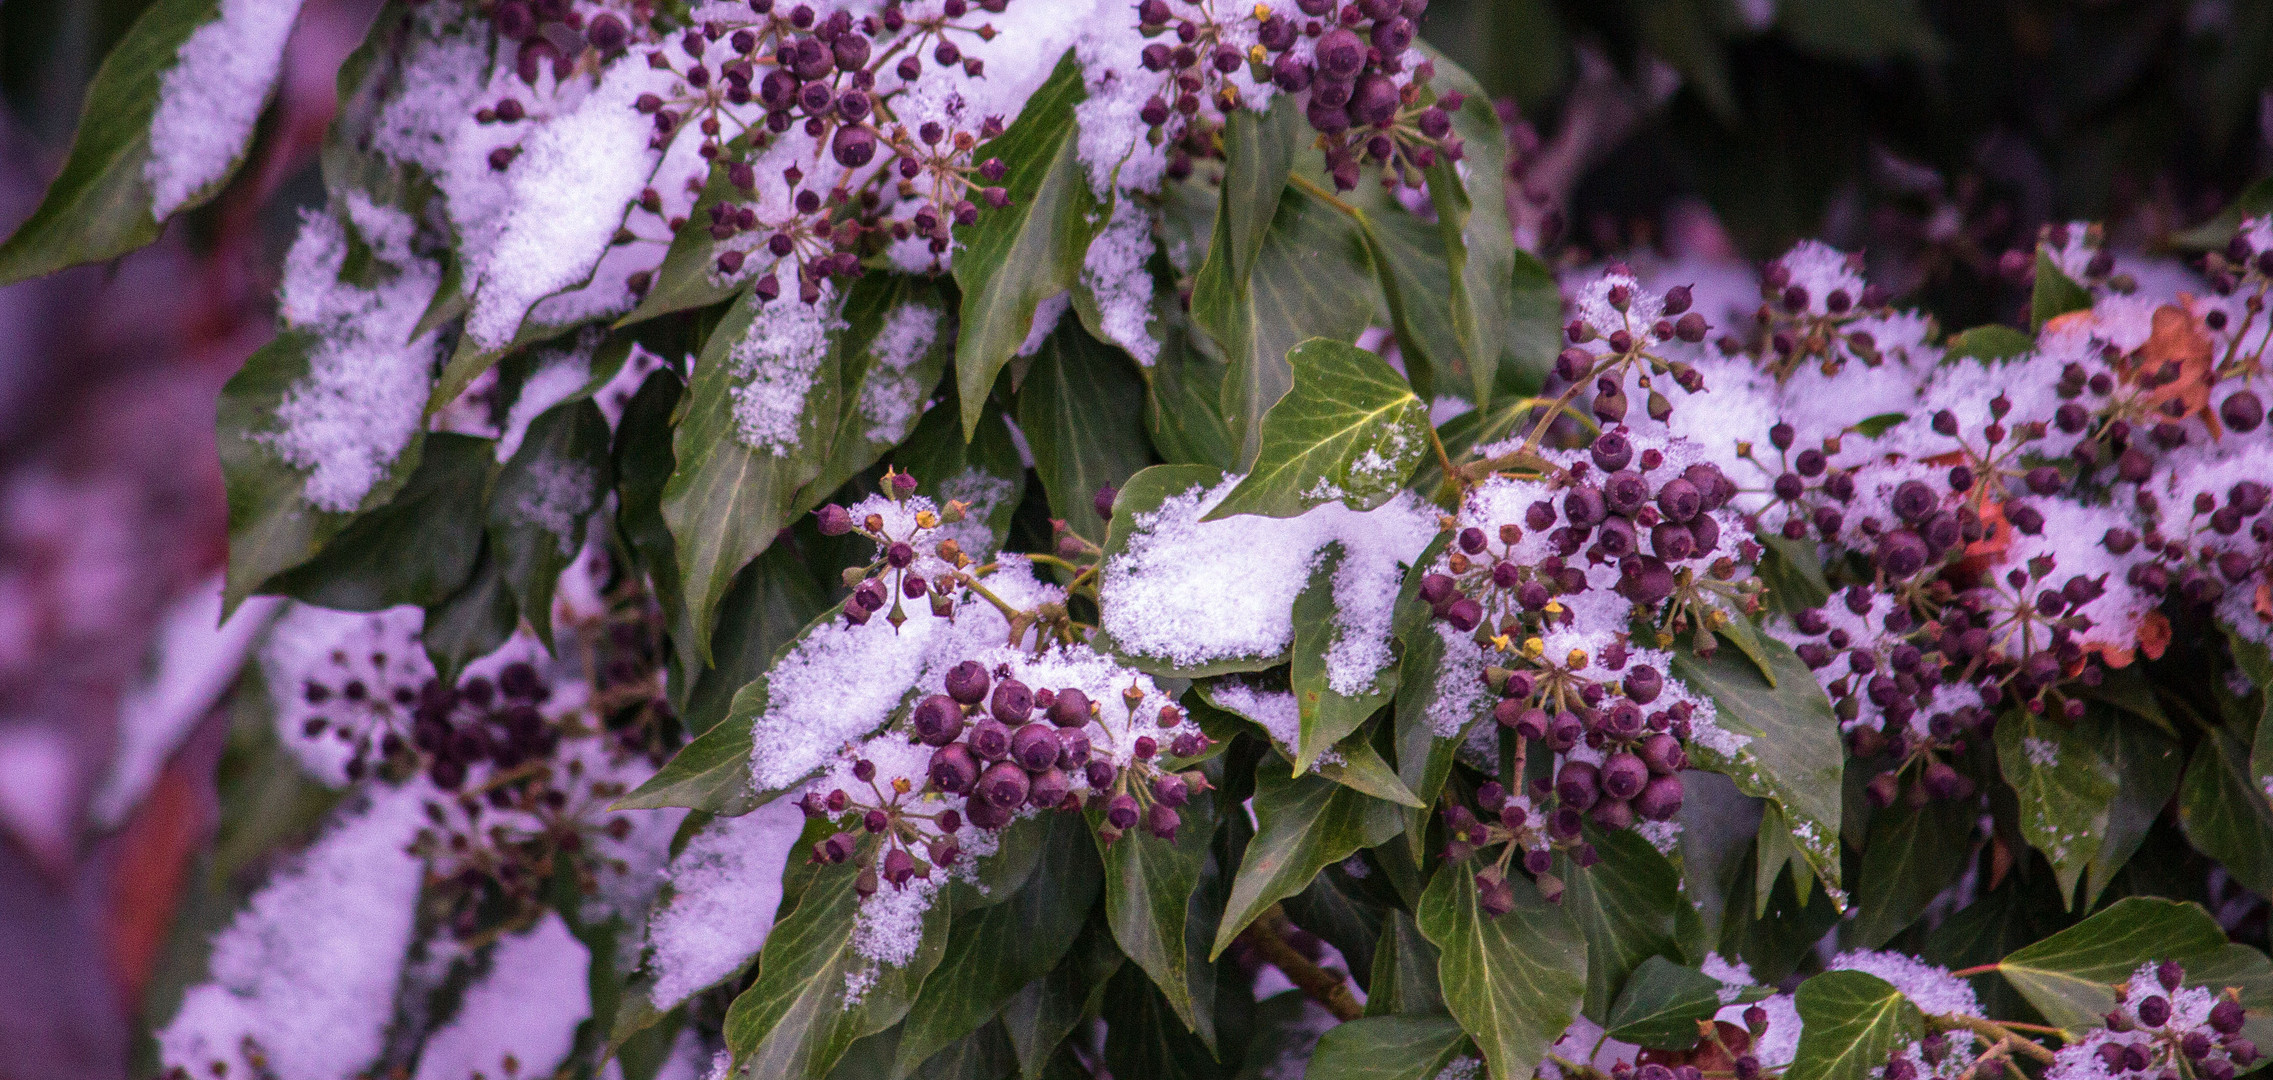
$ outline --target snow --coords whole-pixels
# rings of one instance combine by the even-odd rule
[[[535,370],[529,375],[509,410],[495,449],[496,461],[509,461],[518,450],[532,422],[545,411],[577,394],[591,380],[591,356],[600,339],[597,333],[580,334],[572,347],[543,350]]]
[[[787,297],[759,306],[744,337],[733,346],[727,359],[736,382],[731,392],[737,439],[752,449],[768,451],[775,457],[787,456],[797,445],[816,374],[832,347],[832,335],[844,326],[837,313],[839,302],[833,290],[825,289],[821,300],[810,305]]]
[[[465,331],[483,349],[500,349],[511,343],[532,306],[545,297],[582,284],[605,253],[627,210],[657,169],[661,155],[647,148],[651,124],[631,106],[640,93],[667,91],[670,77],[641,63],[617,63],[574,110],[538,128],[507,171],[508,193],[494,249],[469,253],[468,277],[476,283]]]
[[[151,216],[161,223],[221,179],[244,154],[280,70],[284,48],[300,8],[300,0],[219,0],[216,17],[195,29],[177,50],[174,64],[161,75],[157,101],[149,132],[149,155],[143,176],[152,190]]]
[[[1900,953],[1888,951],[1852,950],[1840,954],[1827,966],[1827,970],[1851,970],[1873,975],[1885,981],[1907,997],[1922,1011],[1930,1015],[1955,1015],[1979,1017],[1983,1014],[1975,993],[1969,983],[1951,974],[1949,970]]]
[[[304,496],[315,508],[336,513],[356,510],[409,444],[421,424],[438,342],[435,332],[413,336],[418,321],[440,282],[440,267],[409,250],[414,224],[404,213],[350,196],[343,200],[348,222],[333,213],[307,215],[287,259],[279,306],[286,327],[313,335],[305,374],[290,385],[276,411],[277,429],[254,434],[287,464],[306,473]],[[366,287],[339,280],[346,261],[349,224],[380,264],[377,282]]]
[[[479,1077],[547,1075],[566,1058],[573,1046],[577,1027],[592,1015],[589,988],[590,952],[571,934],[560,915],[548,911],[529,929],[503,937],[490,953],[488,973],[465,991],[455,1017],[425,1040],[413,1080],[472,1080]]]
[[[694,993],[729,976],[763,947],[782,900],[782,874],[806,822],[794,799],[779,798],[744,816],[714,819],[691,839],[666,871],[673,894],[652,916],[648,925],[649,965],[657,978],[649,995],[657,1010],[668,1010]]]
[[[1016,351],[1016,355],[1022,357],[1031,356],[1038,352],[1069,308],[1071,299],[1070,293],[1060,292],[1042,300],[1037,304],[1028,334]]]
[[[435,674],[418,637],[424,613],[416,607],[402,606],[375,613],[341,612],[296,602],[278,619],[260,656],[262,669],[274,709],[278,738],[308,773],[335,787],[347,784],[346,763],[355,756],[355,740],[392,725],[407,731],[408,711],[397,700],[397,692],[413,692]],[[361,701],[351,700],[346,693],[351,682],[362,684]],[[325,720],[324,730],[311,736],[307,729],[311,719]],[[312,695],[310,685],[322,687]]]
[[[863,438],[872,443],[896,444],[908,434],[921,414],[924,396],[931,388],[920,383],[911,369],[931,351],[937,340],[941,321],[940,309],[924,304],[908,303],[894,308],[868,350],[873,358],[862,387],[858,408],[867,425]]]
[[[1151,214],[1131,198],[1118,198],[1109,217],[1086,251],[1082,281],[1097,303],[1102,334],[1148,368],[1157,360],[1160,346],[1148,327],[1152,320],[1153,281],[1146,264],[1154,249]]]
[[[119,745],[110,772],[95,795],[92,811],[97,822],[112,826],[122,820],[153,784],[167,759],[235,681],[256,639],[275,617],[284,601],[274,597],[249,597],[225,622],[221,617],[222,580],[218,574],[170,605],[163,616],[152,651],[154,664],[144,678],[126,691],[119,705]]]
[[[554,537],[559,552],[563,557],[575,554],[576,538],[585,516],[600,498],[599,477],[595,470],[580,462],[543,459],[533,464],[530,474],[535,485],[507,510],[514,520],[537,526]]]
[[[1342,557],[1332,582],[1337,633],[1327,655],[1329,684],[1336,692],[1354,697],[1371,690],[1390,657],[1390,623],[1403,570],[1435,536],[1437,524],[1423,505],[1404,492],[1372,511],[1355,511],[1335,501],[1288,519],[1241,515],[1205,522],[1199,520],[1224,500],[1243,477],[1231,475],[1212,487],[1199,485],[1138,516],[1125,550],[1107,562],[1100,587],[1103,627],[1123,652],[1189,668],[1227,661],[1254,662],[1281,655],[1293,641],[1293,605],[1329,544],[1341,544]]]
[[[209,965],[210,981],[190,987],[176,1016],[156,1035],[163,1061],[198,1076],[215,1075],[215,1066],[227,1066],[230,1076],[271,1074],[286,1077],[345,1077],[377,1058],[391,1017],[397,980],[410,940],[423,868],[404,850],[420,823],[425,790],[415,785],[374,791],[371,803],[344,814],[296,863],[277,873],[214,940]],[[265,1070],[250,1064],[248,1048],[265,1058]]]

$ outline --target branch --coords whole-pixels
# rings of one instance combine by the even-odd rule
[[[1270,963],[1278,968],[1299,988],[1343,1022],[1354,1021],[1363,1015],[1362,1009],[1342,977],[1321,967],[1292,946],[1286,939],[1286,933],[1293,928],[1280,906],[1274,903],[1240,934]]]

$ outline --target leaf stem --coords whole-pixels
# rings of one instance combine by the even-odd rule
[[[1962,969],[1951,972],[1952,976],[1962,978],[1998,972],[2001,968],[2000,963],[1990,963]]]
[[[2049,1065],[2056,1059],[2053,1052],[2035,1041],[2024,1038],[2009,1026],[1981,1018],[1952,1013],[1935,1015],[1928,1017],[1934,1024],[1946,1028],[1963,1028],[1998,1045],[2003,1045],[2026,1054],[2041,1063]]]
[[[1345,201],[1298,172],[1291,172],[1289,176],[1289,182],[1309,194],[1348,215],[1361,221],[1365,219],[1363,211]]]
[[[1343,1022],[1359,1019],[1364,1013],[1343,977],[1321,967],[1290,944],[1285,933],[1293,927],[1279,904],[1273,904],[1241,933],[1269,963],[1278,968],[1299,988]]]

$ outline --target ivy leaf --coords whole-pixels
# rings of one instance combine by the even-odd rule
[[[2077,1033],[2100,1025],[2102,1017],[2115,1007],[2114,988],[2143,964],[2168,959],[2189,965],[2222,952],[2227,943],[2223,929],[2208,913],[2195,904],[2149,897],[2124,898],[2077,924],[2007,955],[1996,965],[1999,972],[2052,1024]]]
[[[2036,255],[2030,307],[2030,330],[2039,330],[2051,319],[2070,312],[2089,309],[2093,304],[2090,292],[2063,272],[2041,246]]]
[[[69,156],[37,208],[0,247],[0,287],[75,265],[117,258],[156,240],[166,218],[196,207],[218,194],[241,164],[255,128],[249,124],[218,174],[190,191],[171,193],[165,215],[157,214],[159,195],[148,172],[153,161],[152,127],[159,111],[162,81],[192,37],[220,20],[219,0],[160,0],[146,7],[102,63],[89,87]],[[234,63],[240,76],[261,71],[261,58],[250,49]],[[264,99],[274,88],[279,69],[270,67],[262,84],[251,92]],[[194,117],[211,129],[226,129],[214,116]],[[280,56],[284,41],[274,43]]]
[[[1677,908],[1681,907],[1679,871],[1640,834],[1631,830],[1589,830],[1588,837],[1602,859],[1592,867],[1580,869],[1565,855],[1558,856],[1556,873],[1567,885],[1560,904],[1579,928],[1586,943],[1586,992],[1583,1009],[1589,1017],[1606,1023],[1612,1004],[1635,970],[1649,957],[1679,952],[1675,934]]]
[[[1587,986],[1587,951],[1582,934],[1562,908],[1544,901],[1527,878],[1514,874],[1508,881],[1517,901],[1510,913],[1494,918],[1482,912],[1473,859],[1439,866],[1415,911],[1420,930],[1440,951],[1438,974],[1447,1008],[1476,1042],[1493,1076],[1522,1077],[1531,1075],[1578,1010]]]
[[[1103,549],[1102,564],[1107,577],[1115,573],[1114,561],[1127,552],[1131,540],[1167,500],[1183,495],[1197,487],[1212,489],[1223,481],[1223,472],[1212,467],[1195,465],[1155,465],[1134,474],[1118,494]],[[1182,666],[1170,658],[1132,652],[1113,640],[1108,632],[1099,634],[1098,649],[1110,651],[1128,665],[1156,676],[1188,678],[1265,670],[1285,661],[1289,654],[1284,650],[1268,655],[1227,658]]]
[[[616,322],[618,327],[628,326],[673,313],[705,307],[730,298],[744,283],[714,278],[718,256],[725,246],[713,238],[708,227],[713,206],[723,202],[737,202],[744,196],[729,180],[729,165],[747,158],[748,136],[737,135],[714,157],[702,191],[686,216],[686,223],[674,233],[664,258],[635,309]]]
[[[1163,315],[1165,330],[1160,352],[1150,370],[1145,399],[1145,425],[1155,450],[1167,462],[1211,465],[1226,470],[1236,467],[1238,453],[1220,407],[1228,365],[1201,351],[1188,315],[1176,304]],[[1174,296],[1175,284],[1172,280],[1155,282],[1156,292]]]
[[[2006,360],[2027,353],[2036,346],[2031,335],[2002,324],[1987,324],[1966,330],[1952,336],[1947,343],[1945,354],[1949,359],[1964,357],[1989,362]]]
[[[1396,684],[1394,665],[1374,674],[1370,690],[1357,696],[1344,695],[1333,688],[1327,661],[1344,629],[1338,617],[1333,595],[1334,577],[1345,555],[1341,543],[1329,543],[1295,602],[1293,613],[1294,633],[1290,679],[1300,718],[1299,739],[1294,763],[1298,772],[1310,770],[1326,750],[1342,742],[1393,696]]]
[[[495,467],[492,440],[448,433],[427,435],[420,464],[392,501],[357,517],[312,559],[270,581],[275,590],[319,606],[352,611],[375,611],[402,604],[441,605],[472,577],[484,540],[485,505]]]
[[[938,280],[908,275],[869,274],[857,280],[847,294],[843,316],[847,325],[842,337],[838,413],[825,441],[830,450],[818,477],[804,485],[790,510],[793,515],[812,509],[877,462],[911,434],[952,356],[950,302]],[[909,348],[919,339],[915,328],[929,323],[930,344],[918,352]]]
[[[1458,163],[1442,158],[1423,172],[1445,254],[1448,281],[1447,308],[1452,349],[1433,349],[1430,359],[1456,376],[1465,373],[1478,408],[1489,407],[1505,345],[1505,284],[1516,272],[1514,235],[1507,217],[1504,169],[1485,167],[1460,168]],[[1503,127],[1489,98],[1459,66],[1441,59],[1437,66],[1440,98],[1444,89],[1457,88],[1467,95],[1461,107],[1450,111],[1453,128],[1465,147],[1465,155],[1479,163],[1500,162],[1506,158]]]
[[[1717,726],[1744,737],[1744,743],[1729,754],[1692,740],[1690,752],[1697,766],[1729,776],[1744,793],[1775,801],[1786,816],[1799,849],[1841,907],[1839,847],[1844,748],[1837,719],[1814,676],[1784,643],[1764,636],[1756,643],[1778,677],[1771,687],[1749,660],[1722,649],[1706,660],[1685,649],[1675,652],[1673,674],[1695,689],[1711,696],[1717,707]]]
[[[1795,1004],[1803,1024],[1794,1060],[1784,1075],[1791,1080],[1866,1080],[1886,1064],[1893,1050],[1925,1037],[1924,1017],[1916,1006],[1886,981],[1858,971],[1832,971],[1807,979],[1795,994]]]
[[[1063,959],[1045,975],[1031,981],[1005,1004],[1000,1017],[1014,1046],[1025,1080],[1040,1080],[1051,1055],[1085,1017],[1097,1015],[1106,987],[1125,961],[1100,916],[1093,907],[1090,920]]]
[[[1922,915],[1938,893],[1962,875],[1971,852],[1970,839],[1978,814],[1974,807],[1956,800],[1934,800],[1916,808],[1900,804],[1873,813],[1858,873],[1860,895],[1869,897],[1850,927],[1853,942],[1860,948],[1878,949]]]
[[[2174,740],[2149,725],[2128,720],[2116,710],[2092,702],[2079,726],[2082,739],[2105,754],[2120,782],[2109,805],[2106,828],[2101,835],[2098,851],[2087,870],[2081,904],[2084,911],[2093,909],[2113,879],[2137,851],[2177,789],[2185,760]]]
[[[1106,986],[1103,1010],[1110,1017],[1115,1036],[1105,1041],[1106,1063],[1112,1077],[1143,1077],[1147,1080],[1230,1080],[1231,1070],[1218,1063],[1204,1042],[1185,1028],[1172,996],[1166,997],[1135,968],[1123,967]]]
[[[757,980],[732,1003],[725,1020],[724,1035],[738,1075],[822,1079],[856,1039],[888,1029],[906,1014],[917,990],[943,954],[950,906],[934,902],[923,917],[922,943],[904,967],[884,966],[859,954],[854,947],[854,931],[861,903],[853,888],[858,869],[849,863],[820,868],[790,915],[775,924],[760,954]],[[848,977],[874,976],[856,1002],[847,998]]]
[[[1259,454],[1249,474],[1203,521],[1242,514],[1289,518],[1332,500],[1362,511],[1380,506],[1399,490],[1427,450],[1431,432],[1427,408],[1399,374],[1377,355],[1338,341],[1314,338],[1295,347],[1286,357],[1293,371],[1293,387],[1262,419]]]
[[[314,332],[287,328],[250,356],[224,386],[217,407],[217,440],[229,511],[229,557],[225,598],[229,611],[255,592],[275,591],[271,583],[277,576],[310,560],[355,517],[353,513],[324,511],[309,503],[304,494],[308,475],[286,464],[264,438],[276,424],[277,411],[291,387],[308,373],[310,354],[322,341]],[[415,469],[421,456],[422,439],[417,435],[363,500],[363,511],[388,502]]]
[[[1400,908],[1389,908],[1376,947],[1367,990],[1366,1012],[1368,1016],[1399,1014],[1442,1014],[1447,1012],[1438,980],[1440,957],[1437,949],[1422,934],[1412,915]]]
[[[2220,862],[2235,880],[2261,895],[2273,894],[2273,809],[2264,790],[2256,785],[2249,770],[2248,750],[2230,730],[2221,730],[2204,737],[2196,747],[2178,794],[2178,817],[2188,839],[2202,853]]]
[[[781,541],[770,547],[741,572],[721,604],[713,642],[713,666],[699,670],[687,692],[679,715],[688,732],[698,738],[710,732],[729,714],[733,697],[742,687],[763,676],[781,650],[829,606],[827,589],[795,542]]]
[[[753,741],[752,724],[733,720],[731,713],[728,719],[713,726],[683,747],[654,775],[612,805],[611,809],[658,809],[668,807],[685,807],[724,816],[734,816],[754,810],[764,802],[752,788],[749,773]],[[742,694],[736,694],[736,703],[741,703]]]
[[[1341,761],[1322,760],[1311,769],[1315,774],[1369,796],[1415,810],[1426,810],[1426,805],[1407,788],[1371,743],[1368,729],[1362,728],[1334,745],[1334,753]]]
[[[1077,320],[1063,320],[1038,351],[1017,396],[1017,426],[1026,435],[1053,517],[1065,520],[1074,533],[1096,544],[1106,539],[1107,522],[1094,512],[1094,496],[1106,484],[1118,488],[1151,462],[1143,421],[1144,381],[1121,351],[1092,338]]]
[[[923,983],[902,1026],[893,1077],[904,1077],[942,1048],[981,1026],[1026,985],[1047,975],[1072,948],[1102,885],[1097,858],[1083,833],[1083,826],[1069,815],[1052,814],[1038,867],[1009,898],[957,917],[948,935],[938,968]]]
[[[2112,764],[2101,756],[2084,723],[2066,725],[2026,710],[2015,710],[1995,724],[1995,743],[2000,770],[2019,800],[2021,834],[2052,863],[2064,899],[2072,899],[2077,882],[2097,856],[2120,779]]]
[[[1094,227],[1089,221],[1096,206],[1076,153],[1074,109],[1085,97],[1079,66],[1069,48],[1048,80],[1029,98],[1017,119],[1000,136],[976,150],[977,159],[999,158],[1007,169],[1000,183],[1012,201],[1002,209],[982,208],[975,224],[956,229],[960,250],[954,259],[953,274],[962,296],[961,320],[954,354],[965,437],[975,432],[998,372],[1028,338],[1039,303],[1078,285]]]
[[[1213,833],[1212,795],[1202,793],[1182,809],[1183,823],[1174,841],[1158,839],[1140,824],[1109,843],[1102,834],[1095,837],[1105,868],[1105,908],[1107,921],[1121,950],[1154,982],[1183,1026],[1198,1032],[1202,1025],[1189,983],[1190,962],[1186,929]],[[1088,813],[1093,834],[1105,825],[1101,808]]]
[[[790,521],[793,499],[806,484],[818,476],[827,457],[828,425],[839,409],[841,355],[835,339],[813,371],[803,398],[796,439],[786,445],[754,448],[741,440],[736,414],[736,392],[745,382],[736,375],[734,352],[751,335],[764,302],[747,291],[738,297],[711,333],[697,362],[674,436],[676,467],[660,497],[661,514],[672,536],[696,654],[708,661],[717,608],[740,569],[765,549]]]
[[[1432,1080],[1457,1057],[1468,1041],[1458,1022],[1448,1017],[1429,1015],[1385,1015],[1371,1016],[1331,1027],[1319,1040],[1303,1074],[1305,1080]]]
[[[1768,586],[1767,603],[1775,610],[1786,614],[1821,606],[1829,601],[1830,592],[1821,562],[1812,543],[1792,541],[1774,533],[1760,533],[1757,538],[1764,551],[1757,568],[1758,575]]]
[[[676,545],[660,507],[662,492],[675,468],[673,419],[685,394],[679,377],[667,368],[649,374],[624,408],[616,426],[613,454],[618,485],[617,527],[628,550],[653,587],[681,673],[703,671],[706,665],[696,650],[678,572]]]
[[[1554,272],[1536,256],[1519,248],[1512,253],[1505,349],[1500,372],[1504,388],[1521,392],[1534,392],[1544,384],[1563,343],[1562,293]]]
[[[454,684],[467,663],[496,651],[513,635],[519,624],[519,610],[492,545],[484,544],[469,580],[444,602],[426,608],[419,638],[438,675],[447,684]]]
[[[1699,1040],[1698,1022],[1709,1020],[1730,1001],[1757,1001],[1770,993],[1766,987],[1747,987],[1725,1001],[1720,996],[1730,988],[1700,970],[1655,955],[1644,960],[1633,972],[1609,1012],[1605,1031],[1610,1038],[1658,1050],[1688,1050]]]
[[[1465,717],[1454,737],[1437,736],[1433,717],[1446,645],[1435,626],[1429,605],[1420,599],[1419,588],[1426,568],[1433,565],[1451,540],[1451,533],[1440,534],[1417,556],[1402,585],[1394,620],[1394,634],[1402,647],[1398,691],[1394,704],[1395,753],[1400,781],[1425,805],[1433,803],[1451,774],[1455,754],[1467,730],[1489,713],[1489,701],[1479,707],[1475,716]],[[1405,833],[1411,858],[1418,864],[1427,858],[1428,813],[1424,809],[1407,810]]]
[[[551,407],[534,419],[511,459],[499,471],[490,502],[488,526],[490,550],[499,563],[498,570],[541,640],[552,648],[550,613],[554,589],[561,574],[583,549],[587,520],[596,512],[614,483],[611,449],[612,432],[598,406],[586,397]]]
[[[1302,891],[1320,871],[1358,851],[1388,841],[1403,827],[1395,806],[1315,775],[1297,776],[1275,755],[1268,755],[1256,766],[1256,791],[1251,805],[1256,821],[1256,834],[1247,844],[1208,958],[1218,958],[1239,934],[1270,905]]]

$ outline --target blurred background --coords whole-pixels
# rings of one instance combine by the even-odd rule
[[[2056,221],[2103,220],[2119,248],[2180,256],[2181,233],[2237,202],[2273,211],[2273,136],[2273,0],[1432,0],[1423,33],[1499,98],[1516,149],[1510,202],[1520,242],[1561,266],[1618,258],[1705,264],[1762,261],[1805,235],[1867,254],[1871,275],[1954,329],[2017,318],[2026,293],[1999,272],[2000,257]],[[227,730],[226,693],[250,639],[246,621],[215,627],[227,518],[211,429],[218,388],[271,332],[276,271],[303,209],[322,198],[314,156],[334,107],[333,76],[379,6],[378,0],[307,0],[249,163],[222,197],[173,225],[163,241],[118,262],[0,289],[0,973],[0,1080],[131,1076],[144,1005],[216,824],[215,771]],[[146,0],[0,0],[0,235],[28,214],[63,158],[92,74]]]

